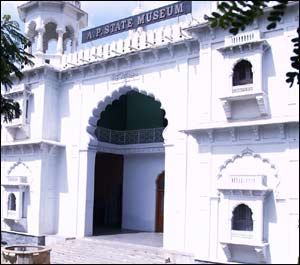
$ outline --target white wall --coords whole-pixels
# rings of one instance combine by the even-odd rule
[[[285,127],[286,138],[280,139],[279,129],[273,126],[271,132],[269,126],[260,127],[260,139],[255,141],[254,134],[248,131],[248,137],[245,137],[245,129],[241,135],[237,133],[237,140],[232,142],[223,134],[223,138],[214,137],[214,143],[201,141],[197,143],[195,139],[189,141],[189,154],[187,188],[187,213],[186,236],[186,251],[194,253],[197,259],[227,261],[227,258],[220,244],[224,233],[229,233],[230,225],[228,225],[232,210],[223,203],[222,195],[218,193],[217,186],[218,175],[222,167],[226,165],[226,169],[222,170],[223,174],[244,175],[267,175],[267,185],[271,190],[264,202],[264,215],[258,218],[263,218],[264,228],[263,236],[265,241],[269,243],[266,260],[271,263],[297,262],[299,240],[298,233],[299,203],[299,154],[296,146],[299,144],[298,131],[294,124],[290,124]],[[238,256],[245,261],[254,261],[260,258],[251,251],[243,252],[245,257]],[[234,159],[233,158],[241,155],[246,148],[253,150],[255,157],[250,156]],[[249,203],[252,197],[248,197]],[[238,254],[232,254],[237,258]]]
[[[136,154],[132,155],[128,155],[124,156],[123,194],[122,224],[122,228],[146,231],[155,231],[155,218],[156,196],[156,181],[157,177],[164,169],[164,154]]]
[[[21,154],[12,153],[7,151],[7,152],[1,154],[1,183],[4,183],[4,178],[10,174],[9,171],[13,175],[17,174],[18,176],[22,176],[22,174],[27,177],[27,180],[29,185],[26,190],[25,201],[25,212],[26,220],[22,220],[21,224],[16,223],[11,220],[1,220],[1,229],[7,231],[11,231],[9,230],[24,232],[33,235],[39,235],[40,231],[39,226],[40,219],[39,221],[40,194],[40,180],[39,176],[41,175],[41,157],[35,146],[33,150],[37,151],[37,153],[28,153],[28,149],[25,156],[24,153],[19,161]],[[6,198],[1,197],[1,211],[4,207],[3,203],[6,203]],[[18,168],[22,168],[23,166],[27,168],[27,171],[23,170],[20,173]],[[4,187],[1,187],[1,196],[3,196]],[[21,160],[21,164],[17,163]],[[15,173],[14,170],[18,172],[19,173]]]

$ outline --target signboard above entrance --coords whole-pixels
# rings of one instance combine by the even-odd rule
[[[192,1],[180,1],[172,4],[149,11],[133,16],[113,22],[90,29],[82,32],[82,43],[84,43],[126,31],[158,22],[176,17],[193,12],[192,11]]]

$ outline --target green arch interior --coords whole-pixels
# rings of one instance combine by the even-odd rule
[[[100,118],[97,125],[106,128],[114,130],[130,130],[143,129],[163,127],[167,127],[167,120],[163,117],[165,117],[165,111],[160,108],[161,104],[150,97],[139,93],[134,91],[131,91],[126,94],[121,96],[118,100],[113,101],[113,103],[107,106],[105,110],[101,114]]]

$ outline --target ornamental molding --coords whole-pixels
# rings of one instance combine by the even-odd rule
[[[278,176],[278,170],[275,164],[271,163],[269,159],[263,157],[259,154],[255,153],[247,147],[246,149],[242,150],[241,154],[235,155],[231,158],[226,160],[223,165],[219,166],[219,172],[217,176],[218,182],[220,183],[218,189],[224,193],[231,195],[254,196],[259,196],[263,198],[272,189],[278,199],[278,187],[280,183],[280,180]],[[250,166],[256,166],[259,172],[252,173],[244,172],[240,172],[241,170],[239,167],[239,172],[233,172],[234,175],[228,175],[224,172],[229,165],[234,163],[238,160],[248,156],[259,159],[263,163],[267,163],[272,171],[270,172],[265,169],[259,170],[261,167],[260,165],[256,165],[257,161],[256,163]],[[236,181],[232,182],[232,176],[239,176],[237,184]],[[252,181],[248,184],[239,182],[242,178],[246,181]],[[274,176],[274,180],[268,178],[273,178]]]
[[[105,110],[105,109],[108,105],[112,104],[113,101],[119,99],[123,94],[124,96],[127,92],[134,91],[140,93],[144,95],[152,97],[153,99],[161,104],[160,108],[164,110],[165,112],[165,119],[169,120],[168,119],[167,113],[168,113],[164,107],[163,106],[162,101],[153,94],[146,89],[142,89],[139,87],[131,86],[127,85],[123,85],[111,92],[111,94],[107,96],[97,104],[97,107],[92,110],[92,116],[90,116],[86,130],[89,134],[91,138],[96,140],[97,139],[96,130],[97,126],[97,122],[100,118],[101,112]],[[165,136],[164,133],[163,136]]]
[[[197,140],[198,144],[224,145],[228,145],[232,143],[238,144],[243,143],[251,143],[262,142],[271,143],[276,142],[276,143],[288,141],[293,138],[290,125],[289,127],[287,123],[281,122],[283,123],[253,124],[245,125],[241,126],[237,125],[234,127],[229,127],[234,125],[234,123],[229,124],[225,124],[221,127],[208,126],[205,128],[182,130],[181,131],[193,137]],[[247,134],[247,138],[242,134]],[[270,132],[270,128],[272,128],[272,132]]]
[[[140,73],[136,71],[132,71],[131,70],[127,71],[113,74],[111,76],[111,80],[114,81],[118,81],[123,80],[128,81],[128,79],[130,80],[136,77],[139,77],[140,75]]]
[[[261,158],[263,157],[259,154],[254,153],[254,151],[253,151],[247,147],[246,149],[242,150],[241,154],[235,155],[231,158],[226,160],[223,165],[222,165],[219,167],[218,180],[221,176],[222,178],[222,171],[225,170],[230,163],[234,163],[237,159],[240,159],[244,157],[245,156],[252,156],[253,158],[257,158],[261,160],[264,164],[265,163],[269,164],[271,168],[275,171],[274,174],[274,176],[278,178],[278,170],[275,165],[276,164],[272,164],[269,159],[265,158]]]
[[[64,147],[64,145],[58,142],[44,140],[40,141],[36,141],[38,142],[31,141],[27,141],[14,143],[4,144],[1,147],[1,155],[6,156],[30,155],[43,154],[56,155],[57,151],[60,147]]]
[[[26,176],[32,175],[30,174],[32,173],[29,167],[19,158],[19,160],[12,165],[8,170],[7,175],[10,175],[13,170],[17,167],[21,165],[22,165],[27,169],[29,174],[25,174],[25,171],[24,174]]]
[[[165,149],[163,143],[142,144],[138,145],[120,145],[110,144],[101,142],[97,142],[99,143],[95,145],[89,145],[88,150],[93,150],[99,152],[111,153],[118,154],[126,155],[127,154],[135,154],[146,153],[144,154],[151,153],[164,153]]]

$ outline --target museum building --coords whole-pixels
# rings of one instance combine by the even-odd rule
[[[143,13],[140,7],[135,9],[132,17],[83,32],[82,41],[88,41],[129,30],[126,37],[99,45],[91,45],[79,51],[80,31],[88,27],[88,15],[81,7],[80,1],[29,1],[17,7],[20,18],[25,24],[25,35],[35,44],[28,51],[34,55],[35,66],[23,68],[24,77],[21,81],[15,78],[13,87],[4,95],[19,102],[22,110],[21,116],[10,123],[1,123],[1,237],[3,241],[44,244],[52,236],[75,237],[98,235],[107,227],[163,233],[163,249],[189,255],[195,260],[211,262],[276,263],[296,263],[299,255],[299,89],[296,83],[290,87],[286,80],[286,72],[291,71],[292,39],[296,37],[299,20],[299,1],[290,1],[284,16],[275,29],[267,30],[269,7],[265,9],[265,14],[237,35],[232,35],[226,30],[212,28],[203,18],[205,13],[209,14],[217,8],[217,1],[183,1]],[[180,16],[185,19],[169,24],[157,23],[169,17]],[[55,51],[50,51],[49,43],[55,39]],[[134,28],[135,18],[139,27]]]

